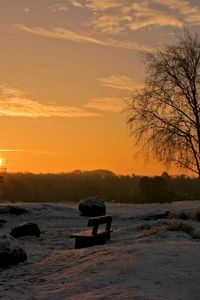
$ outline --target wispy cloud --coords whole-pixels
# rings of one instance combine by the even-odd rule
[[[1,150],[0,148],[0,153],[3,152],[20,152],[23,150],[19,149],[15,149],[7,148],[2,148]]]
[[[157,26],[161,27],[165,26],[169,26],[177,28],[181,28],[188,25],[195,25],[200,24],[200,6],[191,3],[187,0],[138,0],[134,1],[124,0],[89,0],[81,6],[84,7],[95,12],[93,19],[91,23],[97,31],[113,35],[118,34],[128,29],[133,31],[151,26]],[[84,3],[80,0],[76,0],[76,3]]]
[[[0,150],[0,154],[2,153],[17,152],[26,152],[38,154],[51,155],[62,155],[65,154],[60,152],[56,152],[45,150],[41,150],[27,149],[23,149],[7,148],[1,148]]]
[[[15,26],[22,31],[45,37],[48,37],[58,39],[67,40],[80,43],[86,42],[100,45],[104,45],[104,42],[100,40],[96,39],[92,37],[88,34],[86,33],[82,33],[76,32],[62,28],[54,28],[51,30],[46,29],[41,27],[30,27],[18,24]]]
[[[66,28],[58,28],[48,29],[40,27],[29,27],[19,24],[15,25],[15,27],[20,31],[45,37],[57,39],[70,41],[78,43],[85,43],[94,44],[102,46],[106,46],[113,47],[130,49],[140,51],[146,50],[151,52],[151,48],[144,45],[141,45],[136,42],[125,41],[121,41],[113,39],[107,39],[103,40],[95,38],[84,32],[77,32],[65,29]]]
[[[137,89],[142,87],[142,84],[137,83],[132,79],[129,77],[123,75],[115,74],[117,75],[112,75],[106,78],[99,78],[98,80],[101,84],[103,86],[109,87],[111,88],[123,90],[132,91],[137,88]]]
[[[78,0],[68,0],[70,4],[74,7],[76,7],[80,8],[84,7],[84,4]]]
[[[89,101],[85,106],[89,108],[92,108],[98,110],[110,112],[114,112],[118,113],[123,111],[125,106],[125,102],[123,99],[118,97],[114,98],[107,97],[103,97],[101,98],[94,98]]]
[[[103,32],[108,34],[115,35],[123,31],[124,29],[122,25],[121,26],[121,21],[122,21],[121,17],[117,15],[102,15],[104,16],[100,16],[92,22],[92,23],[96,29],[98,29]]]
[[[184,20],[192,25],[195,25],[200,24],[200,7],[189,2],[190,1],[184,0],[151,0],[155,3],[165,6],[170,9],[173,10],[177,11],[179,15],[183,17]]]
[[[61,106],[43,103],[35,100],[28,96],[22,91],[18,89],[12,87],[4,86],[0,86],[0,116],[19,117],[28,117],[32,118],[45,117],[66,117],[71,118],[88,117],[92,117],[99,116],[99,113],[92,112],[80,107],[65,106]]]
[[[54,4],[48,7],[50,11],[54,13],[59,12],[64,12],[68,11],[68,7],[65,5],[61,3],[57,3],[55,4]]]
[[[30,13],[30,9],[28,8],[24,8],[24,12],[26,13]]]
[[[127,27],[130,29],[135,30],[143,28],[150,26],[170,26],[179,28],[183,27],[183,21],[177,16],[173,14],[169,14],[169,12],[165,10],[162,10],[158,8],[152,8],[148,5],[142,5],[142,3],[134,3],[131,8],[133,12],[133,17],[129,17],[127,24]]]
[[[86,3],[86,5],[87,7],[92,9],[96,11],[103,11],[113,9],[119,8],[123,6],[123,2],[127,2],[123,0],[122,1],[118,0],[88,0]]]

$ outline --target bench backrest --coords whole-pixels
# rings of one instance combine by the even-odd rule
[[[88,226],[93,226],[92,234],[95,235],[96,235],[98,230],[99,224],[106,224],[106,231],[110,231],[112,220],[112,216],[110,215],[106,215],[104,216],[94,217],[89,219],[88,222]]]

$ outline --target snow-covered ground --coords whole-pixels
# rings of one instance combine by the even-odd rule
[[[145,217],[165,212],[167,209],[171,212],[200,208],[200,200],[192,202],[183,202],[161,205],[156,204],[148,205],[129,205],[107,204],[107,213],[113,215],[111,240],[108,244],[80,249],[74,249],[74,239],[69,238],[70,234],[86,228],[88,218],[80,216],[76,206],[64,204],[17,204],[30,212],[18,216],[7,214],[0,214],[0,218],[7,221],[0,229],[0,233],[9,233],[12,227],[25,222],[37,222],[42,232],[41,237],[22,237],[16,238],[28,255],[28,262],[5,268],[0,269],[0,299],[24,300],[45,299],[51,300],[80,299],[93,300],[97,299],[114,300],[119,299],[148,300],[166,299],[171,300],[200,300],[200,223],[191,219],[180,221],[174,219],[162,219],[152,220]],[[173,226],[174,222],[185,224],[190,228],[194,229],[194,235],[181,231],[169,231],[170,226]]]

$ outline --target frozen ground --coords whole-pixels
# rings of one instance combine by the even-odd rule
[[[164,205],[127,205],[107,204],[107,213],[113,215],[111,241],[104,245],[81,249],[74,249],[74,240],[69,238],[70,233],[86,228],[87,218],[80,216],[77,207],[63,204],[17,204],[29,210],[27,214],[16,216],[8,214],[1,214],[0,218],[8,221],[0,229],[0,233],[9,233],[12,227],[28,221],[37,223],[42,231],[41,237],[22,237],[17,240],[28,254],[28,262],[0,270],[0,299],[7,300],[32,300],[36,299],[49,300],[79,299],[84,300],[108,299],[113,300],[117,299],[150,300],[200,300],[200,241],[199,237],[200,223],[191,219],[182,221],[192,228],[196,234],[196,240],[192,235],[182,231],[170,231],[166,229],[174,222],[181,222],[174,219],[145,220],[145,215],[162,213],[168,210],[172,212],[200,208],[200,201],[193,202],[182,202]]]

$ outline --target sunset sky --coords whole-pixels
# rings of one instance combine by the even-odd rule
[[[153,49],[175,41],[175,34],[186,27],[195,32],[200,32],[200,1],[174,0],[17,0],[0,0],[0,113],[1,135],[0,149],[1,157],[7,165],[9,171],[52,172],[68,172],[78,169],[83,170],[108,169],[120,174],[160,174],[165,168],[156,164],[147,163],[134,156],[135,150],[129,137],[125,114],[122,112],[133,89],[142,86],[145,74],[140,58],[143,49]]]

